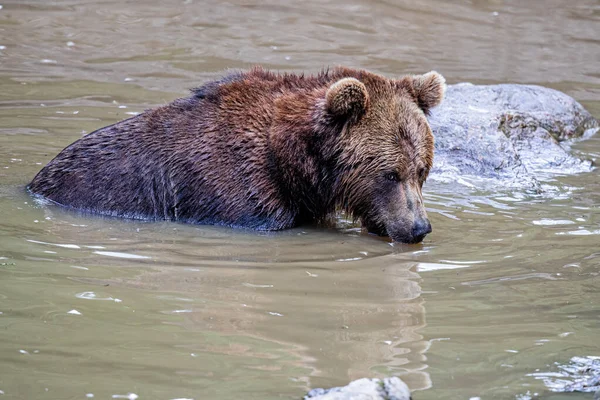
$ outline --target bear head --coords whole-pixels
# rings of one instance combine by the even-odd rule
[[[439,74],[433,71],[423,75],[409,76],[394,80],[372,75],[345,77],[334,82],[327,88],[323,112],[341,127],[336,145],[336,195],[339,205],[362,222],[369,232],[388,236],[396,242],[418,243],[432,230],[423,202],[422,187],[432,167],[434,151],[434,138],[426,118],[430,109],[442,101],[445,90],[445,79]]]

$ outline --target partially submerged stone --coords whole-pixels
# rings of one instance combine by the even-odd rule
[[[600,357],[596,356],[588,356],[586,357],[572,357],[569,363],[562,365],[557,363],[558,372],[537,372],[529,375],[542,380],[548,389],[554,392],[581,392],[592,393],[600,391]]]
[[[408,386],[400,379],[396,377],[390,377],[382,379],[372,379],[364,378],[354,381],[343,387],[337,387],[329,389],[313,389],[303,398],[306,400],[398,400],[410,400],[410,392]]]
[[[593,167],[591,160],[582,160],[569,153],[569,145],[573,139],[587,138],[598,130],[599,124],[579,103],[565,94],[555,90],[537,86],[512,84],[490,85],[477,85],[464,83],[448,86],[445,99],[442,104],[433,110],[429,121],[436,140],[434,166],[431,178],[452,183],[457,181],[476,187],[485,187],[486,183],[501,184],[505,187],[538,188],[540,182],[556,174],[572,174],[590,171]]]

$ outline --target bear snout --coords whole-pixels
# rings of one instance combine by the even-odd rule
[[[432,227],[430,221],[426,218],[424,219],[420,219],[415,222],[412,228],[412,234],[414,241],[413,243],[419,243],[424,239],[426,235],[432,232]]]
[[[416,244],[422,242],[426,235],[432,232],[432,227],[430,221],[425,217],[415,219],[412,223],[405,221],[396,221],[396,223],[390,224],[386,227],[387,235],[395,242],[410,244]]]
[[[363,225],[370,234],[374,234],[380,236],[388,236],[395,242],[410,244],[416,244],[422,242],[426,235],[432,232],[432,227],[430,222],[427,217],[416,219],[411,226],[409,221],[396,221],[392,223],[377,224],[365,219],[362,220]]]

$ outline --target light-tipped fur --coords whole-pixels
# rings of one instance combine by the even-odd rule
[[[367,90],[364,84],[357,79],[353,78],[342,78],[330,86],[326,93],[326,106],[329,112],[334,115],[343,117],[354,116],[358,117],[366,112],[368,107],[369,97]]]
[[[429,114],[430,109],[440,104],[444,98],[446,87],[445,78],[440,74],[435,71],[432,71],[422,75],[417,75],[413,77],[413,86],[415,95],[417,102],[426,114]]]

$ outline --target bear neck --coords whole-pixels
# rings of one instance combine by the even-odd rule
[[[306,119],[304,126],[299,126],[297,119],[295,125],[273,123],[270,137],[270,175],[277,186],[282,199],[288,207],[296,211],[296,224],[314,221],[321,222],[326,220],[335,210],[338,199],[336,198],[337,188],[336,170],[338,166],[340,132],[343,127]]]

